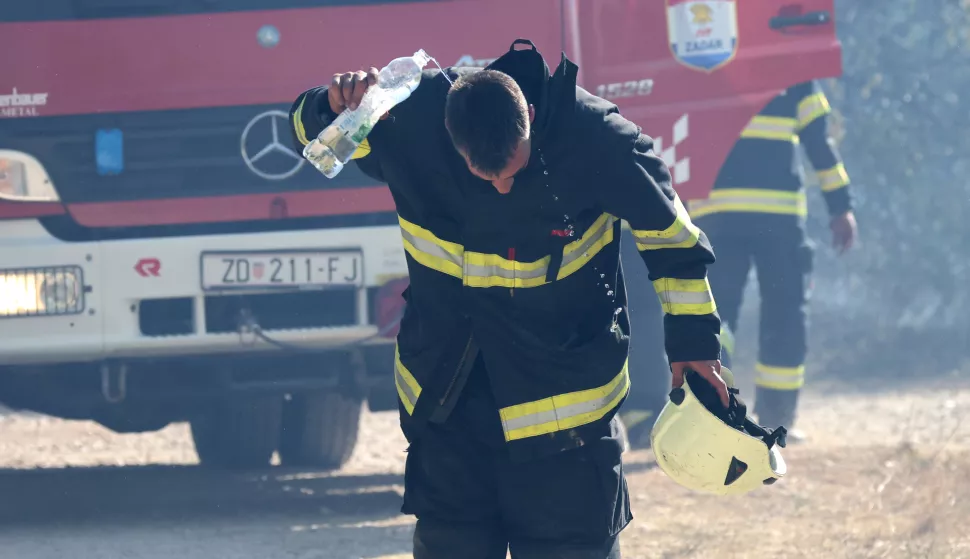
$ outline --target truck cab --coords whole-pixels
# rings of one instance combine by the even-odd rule
[[[92,419],[122,433],[158,429],[174,421],[189,421],[201,462],[226,467],[265,467],[275,452],[283,464],[337,468],[350,458],[364,401],[373,411],[397,408],[393,377],[394,337],[408,271],[389,191],[351,166],[329,181],[303,159],[289,140],[287,111],[296,93],[328,81],[334,72],[378,65],[423,48],[442,65],[486,65],[519,37],[531,39],[554,66],[561,51],[579,64],[582,87],[614,102],[656,140],[656,148],[671,167],[676,188],[684,198],[704,197],[746,122],[780,90],[802,81],[841,74],[841,51],[834,32],[832,0],[801,0],[783,5],[734,1],[518,0],[39,0],[9,3],[0,14],[0,126],[0,402],[66,418]]]

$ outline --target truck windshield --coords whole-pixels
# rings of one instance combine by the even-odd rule
[[[387,0],[43,0],[21,1],[8,1],[0,11],[0,22],[54,21],[182,15],[244,11],[272,10],[347,5],[387,3]]]

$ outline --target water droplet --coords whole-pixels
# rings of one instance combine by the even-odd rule
[[[605,284],[605,287],[608,288],[610,287],[609,284]]]
[[[605,274],[603,273],[601,273],[600,276],[601,278],[605,278]]]
[[[545,175],[549,175],[549,174],[548,170],[544,170],[543,173]]]
[[[610,291],[607,291],[607,295],[609,296],[613,296],[614,292],[612,290],[608,290]]]

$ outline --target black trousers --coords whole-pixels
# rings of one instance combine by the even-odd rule
[[[577,449],[526,462],[511,462],[507,453],[497,407],[488,385],[487,374],[479,359],[450,417],[442,424],[429,424],[412,438],[406,465],[403,513],[417,516],[414,538],[414,559],[505,559],[508,549],[514,559],[620,559],[618,534],[631,520],[628,493],[621,462],[621,443],[614,438],[604,438]]]
[[[801,226],[793,221],[790,226],[762,227],[749,223],[742,227],[724,227],[706,224],[704,220],[696,221],[712,242],[717,261],[709,269],[709,279],[722,324],[731,331],[721,337],[729,340],[737,331],[743,293],[752,265],[757,272],[760,299],[759,349],[755,380],[757,388],[772,391],[798,391],[804,384],[804,366],[807,349],[808,304],[814,251]],[[724,351],[728,358],[722,360],[729,361],[730,351]]]

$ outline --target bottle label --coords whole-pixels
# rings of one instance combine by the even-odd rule
[[[358,145],[364,141],[372,129],[372,125],[365,123],[360,126],[355,132],[352,136],[351,139]]]

